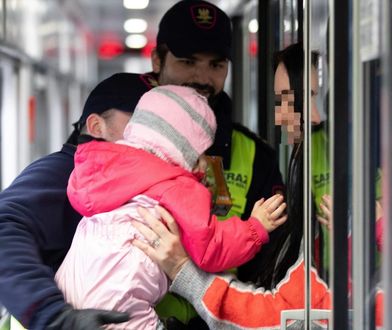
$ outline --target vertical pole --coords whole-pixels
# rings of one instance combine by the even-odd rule
[[[383,264],[383,273],[384,291],[385,295],[384,300],[384,329],[392,329],[392,284],[391,280],[392,276],[392,261],[391,257],[392,245],[392,214],[391,209],[392,197],[391,193],[392,183],[392,131],[391,127],[392,117],[392,36],[390,32],[392,15],[392,2],[388,0],[383,0],[383,17],[382,34],[383,38],[382,43],[382,54],[383,78],[382,97],[381,116],[382,122],[381,126],[382,136],[382,150],[383,196],[384,218],[385,222],[384,231]]]
[[[334,223],[340,226],[333,226],[333,245],[331,286],[333,295],[333,324],[332,328],[336,330],[349,328],[348,323],[348,246],[347,242],[348,234],[348,215],[349,191],[348,187],[349,181],[349,167],[350,161],[349,152],[349,110],[351,105],[349,99],[351,94],[350,87],[350,26],[350,0],[333,0],[331,3],[333,7],[331,13],[332,18],[331,23],[331,62],[333,74],[332,85],[338,87],[333,89],[330,101],[332,107],[333,119],[332,124],[333,130],[332,134],[333,140],[338,142],[333,144],[333,161],[332,180],[335,184],[333,186],[333,209]]]

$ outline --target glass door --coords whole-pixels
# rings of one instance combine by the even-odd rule
[[[328,328],[333,329],[379,329],[389,322],[383,308],[383,298],[386,306],[390,306],[390,289],[386,284],[391,274],[391,264],[386,254],[390,251],[389,229],[387,225],[390,186],[390,110],[389,97],[391,92],[390,83],[390,40],[381,41],[382,29],[389,31],[390,4],[381,0],[341,1],[305,0],[291,6],[298,8],[299,26],[298,42],[302,46],[303,62],[297,62],[297,71],[287,60],[285,67],[290,83],[285,95],[280,95],[279,111],[283,111],[283,99],[287,97],[289,109],[291,101],[294,109],[293,118],[300,118],[295,125],[281,124],[283,142],[298,126],[300,132],[294,140],[287,172],[287,201],[303,220],[303,230],[299,258],[303,255],[304,271],[304,308],[282,311],[282,329],[293,321],[302,322],[304,329]],[[294,72],[301,74],[302,95],[296,91]],[[293,44],[280,46],[282,50],[290,48]],[[301,198],[291,192],[301,192]],[[302,169],[303,176],[299,175],[298,168]]]

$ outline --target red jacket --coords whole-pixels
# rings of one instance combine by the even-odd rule
[[[70,177],[67,193],[72,206],[80,213],[85,216],[89,216],[99,213],[112,211],[126,203],[134,197],[141,194],[152,198],[171,213],[179,225],[182,243],[192,259],[198,266],[207,271],[214,272],[225,270],[242,264],[250,259],[259,251],[262,244],[268,242],[268,235],[264,228],[257,219],[251,218],[246,222],[237,217],[233,217],[220,223],[215,216],[211,214],[211,195],[207,188],[197,181],[196,177],[191,173],[177,166],[167,163],[151,153],[125,145],[116,143],[92,141],[78,146],[75,156],[75,168]]]

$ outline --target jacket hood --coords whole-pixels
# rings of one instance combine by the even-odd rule
[[[199,94],[195,89],[183,86],[167,85],[155,87],[141,97],[124,131],[124,138],[130,145],[140,149],[149,150],[153,150],[153,153],[170,163],[178,165],[190,171],[194,168],[197,163],[198,159],[213,143],[216,129],[216,119],[213,111],[208,104],[207,98]]]
[[[69,179],[67,190],[68,197],[72,205],[78,212],[84,216],[91,216],[98,213],[108,212],[124,204],[135,196],[143,193],[155,184],[181,176],[193,176],[192,174],[178,166],[174,166],[143,150],[134,148],[126,145],[108,142],[91,141],[91,142],[79,145],[75,154],[75,167]]]

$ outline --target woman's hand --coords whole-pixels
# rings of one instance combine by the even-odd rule
[[[143,208],[139,207],[138,212],[148,225],[147,226],[137,221],[133,221],[133,225],[136,227],[149,243],[149,244],[137,239],[133,240],[132,244],[136,246],[149,256],[154,261],[158,264],[172,281],[183,266],[189,259],[181,243],[178,227],[173,217],[163,208],[157,205],[154,209],[160,214],[162,221],[158,219],[147,210]]]

